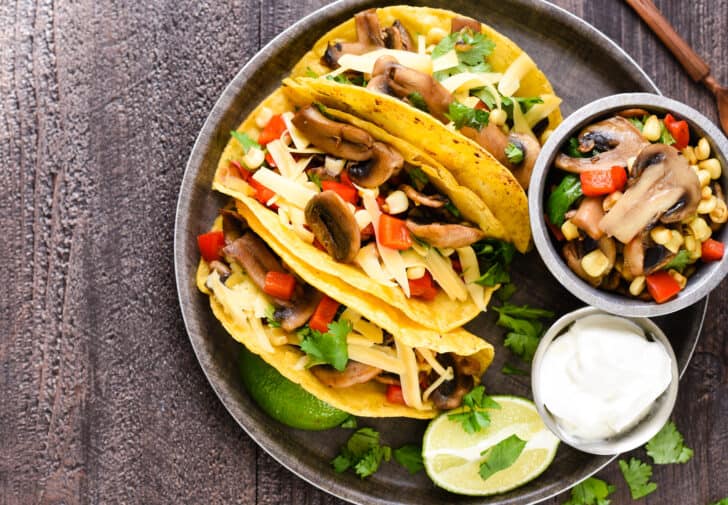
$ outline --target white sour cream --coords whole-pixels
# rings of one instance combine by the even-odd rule
[[[661,343],[648,341],[642,329],[634,323],[619,317],[599,314],[584,317],[577,321],[564,333],[556,338],[546,350],[539,375],[543,402],[565,432],[584,440],[602,440],[623,432],[637,424],[649,411],[653,403],[668,387],[671,381],[671,363],[669,355]]]

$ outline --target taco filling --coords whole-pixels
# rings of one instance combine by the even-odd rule
[[[441,291],[451,300],[472,302],[483,310],[490,295],[484,287],[495,287],[499,280],[482,272],[477,255],[488,241],[479,226],[466,220],[450,199],[440,191],[420,167],[409,163],[394,146],[374,138],[367,130],[331,117],[325,108],[310,104],[295,112],[289,111],[276,115],[263,110],[258,115],[269,118],[255,141],[239,131],[232,134],[246,151],[241,163],[231,159],[224,175],[227,186],[235,186],[230,180],[245,180],[258,202],[277,214],[281,224],[294,231],[299,239],[324,251],[335,261],[355,266],[379,284],[400,289],[406,297],[429,301],[435,299]],[[250,189],[240,188],[243,193],[250,194]]]
[[[435,25],[425,34],[411,34],[402,22],[395,18],[389,26],[383,26],[375,8],[354,15],[356,40],[327,40],[319,65],[329,72],[320,77],[343,84],[366,87],[370,91],[395,97],[427,113],[481,145],[512,172],[523,187],[527,188],[532,169],[540,150],[539,137],[551,127],[549,118],[562,101],[551,92],[533,96],[516,96],[526,74],[536,69],[534,62],[523,52],[500,72],[494,71],[489,61],[496,44],[483,32],[479,21],[455,15],[450,21],[450,33]],[[308,69],[306,77],[318,77],[313,70]],[[396,8],[392,8],[387,17],[397,16]]]
[[[445,410],[460,406],[462,397],[476,385],[484,370],[484,363],[472,356],[460,356],[451,352],[441,354],[426,348],[409,347],[390,333],[370,321],[351,307],[344,306],[307,283],[287,266],[247,224],[243,218],[233,211],[224,209],[213,231],[198,237],[203,258],[198,279],[201,289],[209,293],[212,301],[220,306],[224,315],[216,313],[234,337],[264,357],[293,349],[299,357],[292,366],[297,371],[307,371],[324,387],[343,391],[363,384],[375,385],[387,402],[421,410]]]

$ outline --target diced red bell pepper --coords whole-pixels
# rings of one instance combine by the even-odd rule
[[[405,250],[412,247],[412,239],[409,231],[406,226],[405,221],[391,216],[387,214],[382,214],[379,220],[378,229],[378,238],[381,245],[399,250]]]
[[[200,252],[204,260],[208,262],[221,259],[221,251],[225,244],[224,232],[220,231],[212,231],[204,234],[198,235],[197,239]]]
[[[274,160],[270,152],[266,151],[265,156],[265,160],[270,167],[273,168],[277,168],[277,165]]]
[[[451,265],[454,271],[458,273],[462,273],[462,266],[460,262],[459,258],[451,256]],[[457,255],[452,255],[455,256]]]
[[[281,114],[273,116],[266,125],[259,136],[258,142],[261,146],[265,146],[268,143],[274,140],[279,139],[287,128]]]
[[[328,331],[328,326],[333,320],[340,305],[340,303],[325,295],[322,299],[315,310],[308,323],[311,329],[324,333]]]
[[[360,231],[360,236],[362,241],[366,241],[374,235],[374,230],[373,225],[374,224],[370,223]]]
[[[717,261],[722,259],[724,252],[724,244],[720,242],[713,239],[708,239],[701,244],[701,258],[703,262]]]
[[[275,192],[262,184],[253,178],[251,178],[248,183],[256,192],[255,197],[258,201],[264,205],[274,196],[275,196]]]
[[[620,166],[614,166],[607,170],[593,170],[585,171],[580,173],[580,179],[583,195],[591,197],[605,195],[622,190],[626,184],[627,180],[627,174],[625,169]]]
[[[688,146],[690,141],[690,133],[688,124],[686,120],[676,120],[669,112],[664,119],[665,126],[668,131],[675,140],[674,147],[681,150]]]
[[[404,405],[406,404],[404,398],[401,385],[389,384],[386,390],[386,399],[388,403]]]
[[[477,110],[481,110],[490,111],[489,107],[481,100],[479,100],[475,106],[476,111]]]
[[[294,292],[296,285],[296,280],[294,276],[288,273],[274,271],[270,271],[266,274],[264,286],[264,292],[270,296],[284,300],[290,300]]]
[[[674,297],[681,289],[680,284],[665,270],[659,271],[646,277],[646,282],[648,291],[656,303],[663,303]]]
[[[228,170],[230,175],[237,177],[244,180],[244,181],[248,182],[252,176],[252,172],[243,167],[238,161],[234,160],[230,160]]]
[[[339,178],[341,183],[345,185],[353,188],[355,186],[348,175],[348,172],[345,170],[340,173],[340,174]]]
[[[324,180],[320,182],[323,191],[330,190],[335,192],[345,201],[354,204],[356,204],[358,197],[358,193],[355,187],[331,180]]]
[[[560,228],[551,222],[548,216],[548,214],[544,214],[544,218],[547,226],[558,242],[564,241],[565,237],[562,232]]]
[[[437,294],[437,288],[430,273],[426,271],[424,276],[418,279],[408,279],[410,294],[414,297],[420,298],[426,300],[433,300]]]

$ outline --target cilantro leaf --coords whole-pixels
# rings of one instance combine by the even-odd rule
[[[560,183],[550,194],[546,205],[547,215],[550,222],[559,227],[564,223],[566,213],[569,209],[583,194],[579,177],[570,174],[564,177]]]
[[[673,137],[667,129],[663,121],[661,119],[660,123],[661,127],[661,134],[658,142],[668,145],[671,145],[675,143],[675,139]]]
[[[465,72],[486,72],[490,70],[490,66],[485,60],[493,51],[495,44],[482,33],[474,33],[472,30],[466,29],[459,32],[453,33],[443,38],[435,47],[432,52],[432,59],[434,60],[442,56],[455,49],[459,64],[455,67],[434,73],[434,77],[440,81],[454,74]]]
[[[496,98],[488,88],[482,87],[484,88],[471,89],[470,94],[472,96],[476,96],[486,105],[489,110],[493,110],[497,105]]]
[[[449,201],[448,200],[446,204],[445,202],[444,208],[450,212],[453,216],[457,218],[461,217],[461,212]]]
[[[579,150],[579,142],[577,137],[571,137],[568,142],[564,147],[566,154],[574,158],[582,158],[587,156]]]
[[[239,143],[243,150],[246,154],[252,148],[261,149],[261,146],[246,133],[232,130],[230,133],[233,138]]]
[[[486,239],[473,245],[474,250],[479,259],[480,269],[483,273],[475,282],[481,285],[490,287],[500,284],[505,284],[510,282],[510,275],[508,271],[516,250],[513,245],[499,240],[491,239]]]
[[[320,176],[317,173],[313,172],[309,172],[308,175],[309,180],[315,184],[319,189],[320,191],[322,188]]]
[[[543,103],[543,99],[539,96],[531,97],[513,97],[501,96],[501,107],[506,112],[508,121],[513,122],[513,108],[515,104],[518,104],[521,110],[525,115],[535,104]]]
[[[494,308],[500,314],[528,319],[548,318],[549,319],[553,318],[555,315],[553,311],[531,307],[527,305],[518,306],[510,303],[506,303],[502,306]]]
[[[462,401],[463,407],[463,411],[457,413],[449,414],[448,419],[461,423],[466,433],[474,433],[490,425],[490,418],[488,413],[483,409],[501,409],[500,405],[494,400],[485,394],[485,388],[481,384],[462,397]]]
[[[517,435],[513,434],[490,448],[482,452],[481,455],[486,455],[486,459],[480,464],[479,474],[483,480],[486,480],[496,473],[513,465],[520,455],[525,447],[526,441],[519,438]]]
[[[466,126],[473,128],[479,131],[488,124],[489,118],[489,113],[484,110],[472,108],[456,101],[450,103],[448,111],[449,112],[444,115],[453,122],[457,131]]]
[[[421,168],[417,167],[413,167],[407,170],[407,174],[413,186],[419,191],[420,191],[430,182],[428,176],[423,172]]]
[[[652,467],[635,458],[631,458],[628,464],[625,460],[619,460],[619,467],[629,487],[632,498],[636,500],[654,492],[657,488],[657,484],[649,481],[652,475]]]
[[[384,446],[380,446],[379,439],[379,433],[371,428],[366,427],[358,430],[350,437],[345,446],[341,448],[340,453],[330,462],[337,473],[341,473],[350,468],[354,468],[355,472],[362,478],[369,476],[377,471],[382,461],[389,461],[391,457],[391,448]]]
[[[309,355],[309,366],[313,366],[321,364],[329,364],[339,371],[343,371],[347,365],[348,359],[348,350],[346,337],[352,331],[352,325],[350,321],[346,320],[339,320],[328,325],[328,331],[324,333],[319,332],[307,327],[298,332],[301,342],[301,349]]]
[[[634,117],[630,117],[632,118],[627,118],[630,123],[637,128],[640,132],[643,130],[646,117],[640,118]]]
[[[411,105],[425,112],[430,112],[427,105],[422,94],[418,92],[414,92],[407,97]]]
[[[504,312],[499,312],[499,317],[496,323],[498,325],[518,333],[531,336],[538,338],[543,330],[543,324],[536,320],[525,319],[513,317]],[[500,307],[494,307],[497,311]]]
[[[684,445],[683,437],[677,429],[674,423],[670,420],[646,445],[647,453],[653,460],[657,464],[684,463],[690,460],[693,455],[693,451]]]
[[[482,286],[491,287],[496,285],[510,282],[510,273],[500,264],[494,263],[477,279],[473,282]]]
[[[366,86],[366,81],[363,76],[359,75],[350,78],[346,74],[342,73],[334,76],[328,74],[326,77],[327,80],[331,80],[338,83],[343,84],[358,86]]]
[[[687,265],[691,263],[691,259],[690,254],[687,250],[681,249],[677,254],[664,268],[665,270],[674,269],[682,273]]]
[[[516,367],[508,363],[507,363],[502,367],[501,372],[506,375],[528,375],[529,372]]]
[[[511,142],[504,148],[504,153],[510,163],[514,164],[518,164],[522,162],[524,158],[524,153],[522,149],[512,142]]]
[[[415,474],[424,468],[422,456],[422,448],[415,445],[405,445],[393,451],[394,459],[401,465],[407,469],[410,474]]]
[[[267,324],[271,327],[277,328],[281,326],[281,324],[275,316],[275,307],[272,305],[268,305],[265,311],[265,315]]]
[[[504,345],[526,362],[530,362],[533,358],[539,343],[539,337],[533,335],[514,332],[508,332],[504,341]]]
[[[339,426],[342,428],[352,429],[357,428],[357,422],[356,418],[352,415],[351,415],[345,419]]]
[[[615,487],[598,478],[591,477],[582,482],[571,489],[571,499],[563,505],[609,505],[611,501],[606,498],[615,491]]]
[[[515,284],[509,282],[501,285],[501,287],[496,291],[496,295],[498,299],[504,302],[511,298],[515,292],[517,288]]]

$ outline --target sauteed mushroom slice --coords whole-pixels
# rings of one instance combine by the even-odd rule
[[[404,163],[404,159],[399,152],[388,145],[380,142],[374,142],[372,145],[372,155],[371,159],[351,164],[347,167],[348,174],[351,180],[358,185],[367,188],[375,188],[387,181],[390,177],[401,169]]]
[[[327,365],[314,366],[310,370],[324,385],[334,388],[343,388],[350,387],[357,384],[365,383],[373,379],[380,374],[383,370],[353,360],[349,360],[346,367],[343,371],[339,371]]]
[[[664,222],[672,222],[679,221],[695,213],[701,197],[699,181],[696,174],[689,166],[687,161],[675,148],[662,144],[652,144],[642,149],[634,162],[630,179],[631,185],[624,194],[600,222],[599,227],[605,232],[626,244],[658,219]]]
[[[223,249],[224,255],[229,257],[240,264],[254,283],[262,290],[264,289],[266,273],[270,271],[281,272],[286,272],[280,262],[267,247],[263,240],[253,233],[248,231]]]
[[[280,322],[282,329],[286,331],[293,331],[302,326],[310,319],[323,296],[321,292],[309,285],[305,285],[300,294],[296,295],[293,300],[286,305],[282,305],[276,308],[274,312],[275,319]]]
[[[665,266],[675,257],[675,253],[673,253],[661,245],[656,244],[651,240],[649,231],[645,230],[630,241],[623,249],[624,266],[629,272],[634,277],[642,275],[649,275],[661,269]]]
[[[426,195],[418,191],[410,185],[402,184],[398,188],[403,191],[409,199],[420,205],[432,208],[442,208],[449,201],[446,197],[437,194],[433,195]]]
[[[338,66],[338,61],[342,54],[363,54],[371,51],[379,47],[384,47],[385,43],[380,25],[379,20],[374,9],[370,9],[354,15],[357,37],[357,42],[340,42],[333,44],[329,43],[325,52],[322,58],[324,64],[332,68]]]
[[[394,96],[401,98],[407,98],[416,92],[421,95],[430,113],[445,124],[449,121],[445,114],[448,112],[450,103],[454,100],[452,94],[430,75],[401,65],[392,56],[382,56],[375,63],[373,71],[373,79],[383,74],[386,78],[386,86],[382,85],[382,80],[376,81],[376,85],[370,88],[379,91],[386,89]]]
[[[451,353],[438,355],[437,359],[444,368],[452,367],[455,377],[451,380],[445,381],[437,388],[433,392],[430,398],[435,406],[439,410],[449,410],[460,406],[463,396],[469,392],[474,387],[474,376],[479,376],[482,371],[475,360],[465,357],[459,357]],[[430,377],[434,380],[437,377]]]
[[[384,42],[386,47],[392,49],[409,51],[413,50],[414,46],[408,32],[399,20],[395,20],[391,27],[385,28],[384,33],[385,31]]]
[[[233,210],[225,209],[221,209],[219,213],[222,217],[222,227],[226,244],[230,244],[240,237],[248,227],[246,220],[239,214]]]
[[[419,224],[410,219],[407,219],[406,226],[412,234],[433,246],[443,248],[457,248],[469,246],[485,237],[484,233],[479,229],[474,227],[458,224],[447,224],[439,223]]]
[[[293,124],[309,139],[314,146],[329,154],[350,160],[363,161],[372,157],[372,145],[374,141],[370,134],[363,130],[351,125],[334,121],[326,117],[313,105],[309,105],[296,113],[292,120]]]
[[[481,24],[476,20],[469,18],[461,16],[457,16],[452,19],[451,26],[451,33],[459,32],[466,28],[469,29],[475,33],[479,33],[481,30]]]
[[[360,248],[361,239],[359,227],[353,214],[342,198],[333,191],[327,190],[312,197],[306,206],[305,213],[306,221],[314,235],[327,251],[335,260],[346,263],[353,261]]]
[[[579,151],[586,153],[591,152],[595,148],[604,151],[590,158],[574,158],[561,152],[555,159],[555,166],[569,172],[578,173],[588,170],[607,170],[616,165],[621,166],[627,166],[627,160],[631,157],[635,156],[646,146],[651,145],[643,137],[640,131],[626,119],[620,116],[615,116],[603,121],[590,125],[581,132],[578,137],[579,145]]]
[[[511,162],[503,152],[506,159],[506,165],[511,171],[525,191],[528,188],[532,171],[541,149],[539,142],[534,136],[528,134],[515,132],[508,135],[508,142],[513,144],[523,152],[523,160],[518,163]]]

